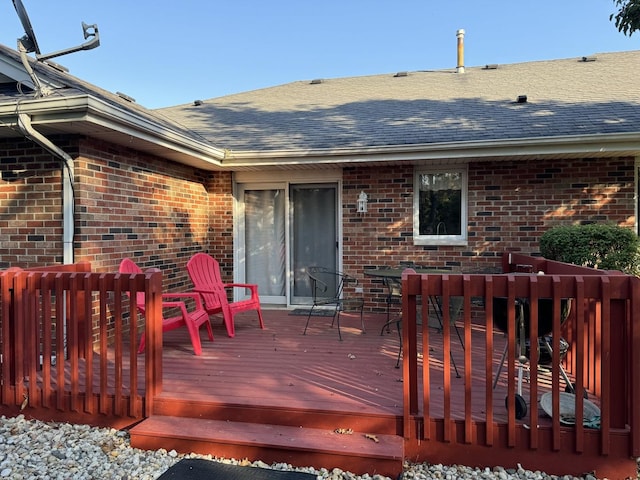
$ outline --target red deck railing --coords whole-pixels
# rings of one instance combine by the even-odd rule
[[[640,413],[636,407],[640,394],[640,279],[617,272],[604,272],[516,254],[507,254],[503,266],[505,272],[531,271],[535,274],[495,275],[409,275],[403,282],[403,319],[404,437],[414,444],[416,457],[428,458],[436,443],[506,447],[505,460],[512,452],[523,464],[528,455],[547,455],[554,452],[578,455],[585,468],[596,456],[609,462],[616,456],[625,461],[640,455]],[[551,374],[542,377],[537,368],[531,368],[523,396],[529,408],[527,415],[521,420],[516,418],[517,369],[516,316],[516,300],[525,300],[531,305],[528,337],[538,339],[538,323],[545,321],[538,313],[538,299],[551,299],[553,305]],[[433,303],[421,299],[438,298],[442,304],[443,324],[449,324],[449,303],[452,297],[464,297],[462,322],[464,326],[463,382],[456,382],[451,368],[452,337],[447,328],[443,330],[442,376],[443,389],[429,389],[432,372],[428,322],[419,323],[418,318],[428,318]],[[555,413],[546,423],[537,401],[543,392],[552,391],[552,412],[558,412],[560,392],[565,389],[559,369],[561,364],[559,343],[563,336],[571,347],[562,363],[575,384],[575,427],[566,428]],[[506,298],[507,312],[507,396],[497,399],[493,384],[496,367],[504,346],[494,344],[495,314],[492,298]],[[601,411],[600,428],[583,427],[584,406],[580,399],[586,390],[589,399],[598,404]],[[473,325],[487,327],[483,345],[471,345]],[[560,320],[562,301],[570,298],[573,306],[563,325]],[[572,460],[567,455],[551,455],[547,461],[558,465]],[[538,341],[530,342],[530,358],[538,358]],[[484,396],[483,409],[475,408],[477,396]],[[486,451],[469,449],[468,455],[482,456]],[[431,405],[444,405],[442,411],[433,412]],[[478,365],[478,350],[485,359]],[[599,465],[597,458],[590,465]],[[456,455],[464,454],[457,448]]]
[[[640,416],[636,401],[640,396],[640,278],[578,267],[510,253],[505,255],[504,272],[520,273],[524,270],[537,273],[512,275],[445,274],[409,275],[403,282],[403,375],[405,458],[449,463],[486,464],[490,456],[499,464],[540,465],[550,471],[566,471],[566,463],[579,459],[580,467],[613,477],[634,470],[634,457],[640,456]],[[147,416],[162,389],[161,272],[127,275],[91,272],[89,263],[27,271],[12,269],[0,273],[0,412],[15,415],[27,404],[35,417],[38,410],[43,418],[123,427]],[[526,299],[531,306],[528,337],[535,338],[541,321],[536,300],[550,299],[554,313],[551,329],[553,356],[548,374],[531,367],[522,395],[529,409],[524,418],[516,418],[517,368],[516,331],[509,326],[503,336],[496,337],[493,298],[505,298],[507,325],[515,325],[517,300]],[[552,408],[557,412],[564,383],[561,376],[559,340],[563,336],[571,347],[562,362],[581,399],[583,391],[602,411],[598,429],[583,426],[583,402],[575,401],[576,427],[564,426],[556,414],[550,419],[541,414],[538,399],[543,393],[552,392]],[[463,328],[463,347],[448,328],[443,328],[440,357],[432,356],[428,322],[418,322],[419,313],[427,319],[433,304],[421,300],[437,296],[442,303],[443,323],[448,325],[451,297],[463,297],[462,318],[456,323]],[[136,311],[129,298],[144,290],[146,297],[146,355],[136,355],[137,328],[132,328],[129,313]],[[493,380],[506,343],[506,361],[500,387],[494,390]],[[571,298],[571,313],[561,325],[562,302]],[[538,358],[538,343],[531,341],[529,358]],[[461,378],[454,378],[452,363],[455,359]],[[434,375],[443,375],[436,383]]]
[[[91,273],[88,262],[36,270],[10,269],[0,274],[1,304],[1,341],[0,345],[2,384],[0,388],[0,404],[6,412],[16,412],[28,406],[35,411],[45,408],[47,418],[78,419],[90,424],[128,425],[144,417],[161,387],[161,351],[159,327],[161,321],[160,300],[162,281],[161,273],[130,275]],[[147,304],[146,314],[147,346],[144,357],[136,355],[136,348],[123,348],[125,344],[136,345],[136,316],[131,327],[129,312],[134,312],[126,291],[134,298],[137,292],[145,292]]]

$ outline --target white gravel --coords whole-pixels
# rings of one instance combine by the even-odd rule
[[[388,477],[367,474],[360,476],[337,469],[294,468],[286,464],[267,465],[261,462],[240,461],[193,454],[185,455],[166,450],[148,451],[131,448],[127,432],[111,429],[64,423],[47,423],[26,419],[22,415],[15,417],[0,417],[0,477],[15,480],[71,480],[154,480],[182,458],[205,458],[232,464],[250,465],[281,470],[295,470],[316,474],[318,479],[341,480],[384,480]],[[463,466],[452,466],[421,464],[407,465],[401,479],[452,479],[557,479],[568,480],[574,478],[550,476],[544,473],[527,471],[521,468],[516,470],[506,470],[500,467],[492,469],[475,469]]]

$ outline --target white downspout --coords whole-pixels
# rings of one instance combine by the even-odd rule
[[[29,115],[22,113],[18,113],[18,126],[23,134],[49,152],[63,161],[63,172],[62,170],[63,183],[63,264],[74,264],[74,251],[73,247],[74,227],[74,197],[73,193],[74,163],[72,158],[59,147],[54,144],[47,138],[33,128]]]

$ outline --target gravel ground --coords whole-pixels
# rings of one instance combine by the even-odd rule
[[[249,465],[280,470],[295,470],[316,474],[318,479],[339,480],[384,480],[388,477],[366,474],[361,476],[335,469],[294,468],[286,464],[267,465],[261,462],[244,462],[231,459],[219,459],[196,454],[183,455],[167,450],[147,451],[131,448],[128,433],[119,430],[63,423],[47,423],[26,419],[21,415],[13,418],[0,417],[0,477],[15,480],[104,480],[154,480],[182,458],[205,458],[233,464]],[[531,472],[521,468],[506,470],[500,467],[492,469],[475,469],[463,466],[452,466],[416,464],[407,465],[401,479],[441,479],[445,480],[462,479],[572,479],[573,477],[560,477],[547,475],[542,472]]]

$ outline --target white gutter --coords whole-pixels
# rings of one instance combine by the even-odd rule
[[[72,158],[65,152],[40,133],[33,128],[30,116],[23,113],[18,113],[18,125],[22,133],[29,139],[36,143],[56,157],[62,160],[63,164],[62,174],[63,178],[63,264],[70,264],[74,262],[73,238],[74,236],[74,200],[73,191],[74,163]]]
[[[20,111],[30,115],[34,124],[56,128],[59,123],[67,127],[73,122],[83,122],[131,137],[129,141],[142,140],[180,155],[188,156],[202,163],[204,169],[207,165],[215,169],[225,157],[226,150],[214,147],[204,139],[200,140],[187,135],[173,127],[171,120],[164,118],[167,124],[160,123],[161,116],[152,112],[142,112],[138,114],[132,110],[128,111],[104,100],[88,95],[83,94],[72,96],[53,96],[35,99],[27,99],[20,101]],[[0,104],[0,117],[15,118],[16,102]],[[11,121],[3,121],[9,125]]]
[[[431,144],[397,145],[390,146],[317,149],[254,151],[230,151],[221,165],[226,168],[241,167],[256,167],[294,165],[349,164],[400,161],[416,161],[495,158],[517,159],[521,157],[587,156],[608,157],[619,155],[637,155],[640,151],[640,135],[637,131],[629,133],[564,136],[537,138],[524,138],[499,140],[431,143]]]

